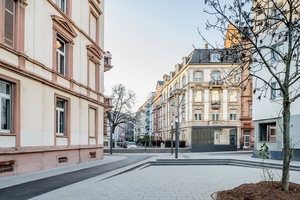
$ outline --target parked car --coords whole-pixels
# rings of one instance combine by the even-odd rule
[[[129,142],[127,146],[128,149],[132,149],[130,148],[135,149],[137,148],[137,147],[135,142]]]
[[[128,141],[124,141],[122,146],[123,148],[127,148],[129,142]]]

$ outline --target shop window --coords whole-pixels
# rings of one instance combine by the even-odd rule
[[[259,140],[262,141],[276,141],[276,122],[272,122],[274,123],[260,123],[259,126]]]

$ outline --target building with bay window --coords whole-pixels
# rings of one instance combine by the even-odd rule
[[[171,137],[171,122],[175,123],[175,117],[179,115],[179,140],[186,140],[186,146],[190,146],[193,151],[212,151],[235,150],[239,144],[240,130],[240,104],[241,92],[238,84],[240,79],[239,74],[232,73],[233,69],[239,65],[238,57],[228,49],[196,49],[188,56],[183,58],[183,62],[175,65],[175,70],[168,75],[163,76],[164,82],[161,89],[162,101],[162,136],[163,140],[169,140]]]
[[[0,0],[0,7],[4,13],[0,18],[0,114],[0,177],[24,173],[99,159],[103,157],[104,112],[112,107],[110,100],[103,95],[104,89],[103,81],[104,77],[104,72],[110,70],[112,66],[104,61],[105,56],[104,45],[104,0],[75,1],[69,0],[45,0],[41,1],[27,0]]]

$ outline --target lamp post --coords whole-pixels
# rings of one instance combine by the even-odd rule
[[[178,158],[178,154],[179,140],[179,133],[178,135],[179,131],[179,127],[178,116],[176,116],[175,119],[175,123],[176,135],[175,150],[175,158]]]
[[[173,154],[173,121],[171,121],[171,154]]]

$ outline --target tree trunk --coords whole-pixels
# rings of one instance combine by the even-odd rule
[[[290,103],[288,97],[285,97],[284,99],[283,110],[283,146],[284,144],[283,153],[283,160],[282,177],[282,181],[281,186],[282,190],[287,191],[289,190],[289,173],[290,163],[291,153],[290,146],[291,148],[290,139]]]

